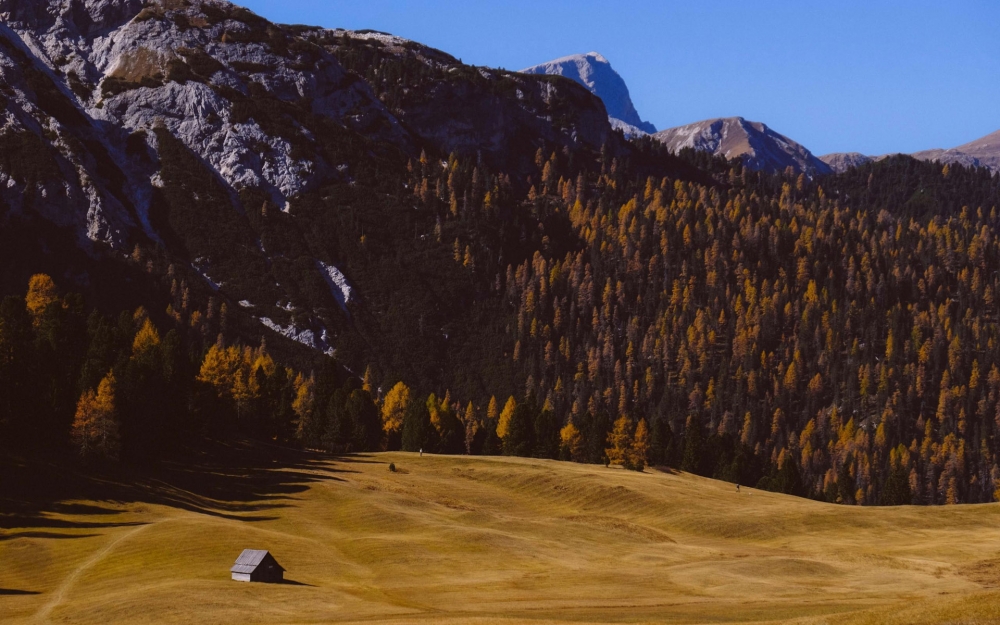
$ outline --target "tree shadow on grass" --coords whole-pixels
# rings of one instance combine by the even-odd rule
[[[97,536],[99,534],[64,534],[55,532],[41,531],[17,531],[19,532],[0,533],[0,542],[21,538],[61,539],[70,539],[87,538]]]
[[[335,456],[336,461],[349,464],[387,464],[386,461],[375,459],[370,454],[358,453],[359,454],[339,455]]]
[[[23,459],[0,455],[0,473],[7,478],[0,493],[0,528],[79,529],[115,527],[142,523],[100,521],[100,516],[121,514],[128,503],[157,504],[235,521],[258,522],[278,519],[272,512],[294,506],[298,496],[316,483],[345,481],[338,475],[358,472],[341,466],[346,460],[319,453],[286,448],[273,444],[242,440],[238,441],[210,441],[179,456],[143,468],[119,467],[85,470],[67,459]]]
[[[14,596],[35,595],[42,594],[38,591],[33,591],[12,589],[8,589],[0,588],[0,596]]]

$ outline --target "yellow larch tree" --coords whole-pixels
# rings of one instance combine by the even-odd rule
[[[411,391],[406,384],[401,381],[395,384],[386,395],[381,408],[381,413],[383,424],[383,431],[388,434],[396,432],[401,430],[406,412],[409,408],[412,401],[412,396]]]
[[[113,373],[109,372],[100,382],[97,391],[87,390],[80,397],[72,426],[71,437],[81,456],[85,458],[97,457],[112,460],[117,459],[120,444],[115,402],[115,390],[116,382]]]
[[[510,423],[517,405],[517,404],[513,396],[510,396],[500,414],[496,432],[499,438],[504,439],[508,435]]]
[[[630,420],[624,414],[615,421],[612,432],[608,436],[608,441],[609,446],[605,451],[608,461],[612,464],[626,466],[631,462],[629,457],[631,446],[631,427]]]
[[[30,278],[28,290],[26,296],[26,306],[32,318],[33,324],[37,327],[41,321],[42,316],[46,308],[52,303],[58,300],[58,293],[55,285],[51,277],[45,274],[35,274]]]

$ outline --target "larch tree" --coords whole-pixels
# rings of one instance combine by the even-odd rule
[[[97,458],[112,460],[117,459],[119,452],[119,434],[115,404],[115,377],[110,371],[101,381],[96,392],[88,390],[83,393],[78,402],[76,412],[72,426],[71,437],[81,456],[86,459]]]
[[[58,300],[58,291],[51,277],[45,274],[35,274],[30,279],[27,294],[25,298],[27,309],[33,320],[33,324],[37,327],[41,322],[42,315],[47,307],[52,303]]]
[[[513,396],[510,396],[499,416],[496,432],[499,438],[503,439],[507,437],[511,420],[517,407],[517,403]]]
[[[645,419],[641,419],[636,426],[629,451],[629,463],[634,470],[639,471],[643,471],[647,463],[649,450],[649,432]]]
[[[479,423],[473,403],[470,401],[467,405],[462,421],[465,428],[465,445],[466,453],[471,455],[474,441],[479,429]]]
[[[387,434],[392,434],[400,431],[402,427],[404,418],[412,400],[412,396],[411,391],[406,384],[401,381],[395,384],[386,395],[381,408],[381,413],[383,424],[383,431]]]
[[[299,372],[293,383],[295,395],[292,405],[292,409],[297,418],[296,429],[297,438],[302,441],[308,440],[313,433],[315,423],[315,395],[314,391],[315,379],[311,376],[307,378]]]
[[[612,431],[608,436],[608,446],[605,451],[608,460],[610,464],[622,465],[626,468],[631,468],[630,455],[632,445],[631,434],[631,423],[627,416],[622,415],[615,422]]]
[[[134,357],[140,357],[149,350],[154,348],[160,344],[161,340],[159,333],[147,316],[144,320],[142,325],[133,340],[132,348]]]
[[[582,434],[571,420],[560,430],[561,452],[563,459],[581,462],[584,457],[584,442]]]

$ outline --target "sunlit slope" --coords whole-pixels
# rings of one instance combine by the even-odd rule
[[[271,468],[278,480],[260,482],[253,498],[235,503],[221,490],[207,496],[172,490],[173,505],[65,501],[35,527],[0,530],[0,614],[4,622],[195,622],[286,623],[370,621],[439,623],[768,622],[836,623],[995,622],[1000,614],[1000,534],[998,505],[891,509],[840,507],[757,491],[736,492],[731,485],[683,474],[643,473],[558,462],[499,458],[434,457],[395,453]],[[270,549],[295,583],[281,586],[230,582],[228,569],[242,548]],[[400,471],[387,471],[390,460]]]

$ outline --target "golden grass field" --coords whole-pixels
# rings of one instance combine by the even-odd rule
[[[881,508],[842,507],[747,489],[737,495],[732,485],[693,476],[526,459],[454,457],[391,453],[335,458],[289,452],[258,469],[218,469],[212,474],[175,470],[170,480],[146,480],[143,490],[81,500],[52,500],[30,512],[6,513],[0,534],[0,622],[119,623],[610,623],[1000,623],[1000,505]],[[281,586],[231,582],[228,569],[243,548],[270,549],[293,582]],[[390,460],[400,471],[387,471]]]

